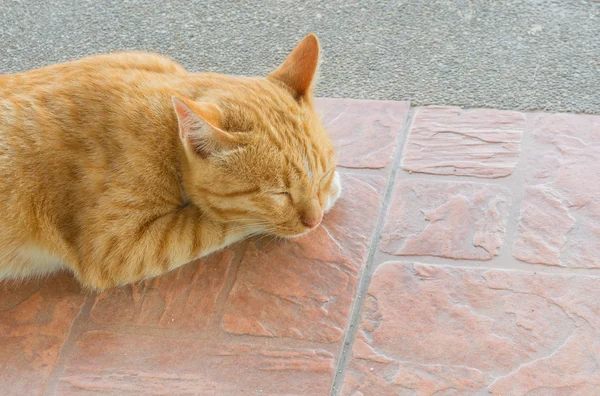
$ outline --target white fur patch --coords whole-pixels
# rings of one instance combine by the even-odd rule
[[[334,174],[333,180],[331,186],[331,193],[327,196],[324,209],[324,212],[331,210],[337,200],[340,196],[342,191],[341,179],[337,170]]]
[[[33,245],[26,245],[21,247],[10,255],[5,255],[0,259],[3,260],[3,268],[0,268],[0,279],[6,278],[19,279],[27,277],[34,277],[43,276],[59,270],[65,267],[63,261],[58,257]]]

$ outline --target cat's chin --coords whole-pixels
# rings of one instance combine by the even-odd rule
[[[326,202],[324,206],[324,213],[329,212],[333,207],[338,199],[341,195],[342,189],[341,183],[341,179],[337,170],[334,174],[334,176],[331,187],[331,193],[327,197]]]

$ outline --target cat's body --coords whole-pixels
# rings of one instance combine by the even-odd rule
[[[318,58],[318,41],[311,34],[299,45],[282,66],[267,78],[250,78],[188,73],[180,65],[157,55],[139,53],[102,55],[19,74],[0,76],[0,279],[45,274],[61,268],[71,269],[85,287],[101,289],[156,276],[253,234],[267,232],[282,236],[297,236],[317,226],[323,214],[339,196],[340,189],[331,144],[315,113],[312,101],[312,83]]]

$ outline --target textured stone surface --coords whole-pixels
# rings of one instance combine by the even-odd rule
[[[525,125],[525,116],[521,113],[487,109],[466,110],[454,107],[441,107],[434,106],[417,109],[406,143],[402,159],[402,165],[405,170],[430,174],[472,176],[486,178],[496,178],[510,175],[519,161],[521,139]]]
[[[514,245],[514,255],[519,259],[527,262],[551,265],[561,265],[560,257],[567,241],[567,235],[575,225],[576,219],[569,214],[569,210],[554,189],[541,185],[526,188],[521,209],[521,215],[518,227],[518,235]]]
[[[317,110],[322,113],[324,123],[334,140],[339,165],[348,168],[383,168],[390,164],[396,146],[397,138],[402,128],[409,109],[409,102],[372,101],[341,99],[317,99]]]
[[[343,180],[344,192],[334,209],[326,217],[323,225],[308,235],[293,241],[274,241],[264,238],[250,246],[242,261],[236,277],[236,282],[225,307],[221,327],[229,333],[279,337],[289,337],[322,342],[335,342],[342,338],[354,297],[358,274],[365,260],[379,211],[385,180],[379,177],[364,178],[345,175]]]
[[[131,324],[149,327],[189,329],[200,329],[205,327],[212,314],[216,301],[223,286],[234,255],[229,249],[214,254],[206,258],[184,266],[174,271],[154,279],[137,284],[119,288],[104,293],[97,297],[91,312],[92,320],[99,323],[116,324]]]
[[[387,395],[396,394],[484,394],[488,391],[495,395],[572,395],[590,395],[600,389],[600,304],[600,277],[543,274],[530,272],[442,267],[405,263],[386,263],[379,267],[373,276],[345,380],[343,394]]]
[[[44,281],[22,283],[0,282],[0,394],[32,395],[41,393],[52,371],[62,345],[68,334],[73,320],[79,314],[85,298],[74,280],[67,275],[59,275]]]
[[[514,248],[514,257],[526,262],[568,267],[589,268],[600,268],[600,184],[600,116],[595,116],[560,114],[543,114],[535,116],[533,132],[534,146],[529,154],[527,182]]]
[[[336,371],[343,368],[336,394],[353,395],[594,395],[600,387],[600,276],[591,276],[600,265],[600,116],[530,114],[516,174],[508,178],[518,149],[517,128],[522,122],[517,113],[427,107],[418,111],[405,154],[409,162],[439,177],[398,171],[380,236],[374,234],[401,125],[407,107],[402,103],[319,100],[319,105],[340,149],[344,191],[340,201],[318,229],[301,239],[279,240],[263,236],[211,256],[153,280],[90,297],[82,312],[85,297],[70,276],[56,276],[44,281],[16,284],[0,283],[0,394],[165,394],[329,394]],[[375,270],[362,311],[360,326],[347,326],[370,243],[381,240],[374,261]],[[344,367],[336,367],[347,331],[359,327]],[[444,264],[439,266],[398,262],[379,264],[385,253]],[[505,266],[505,253],[517,257],[508,264],[528,271],[470,268],[482,264],[468,260],[491,260],[485,266]],[[532,272],[530,262],[564,267]],[[410,157],[417,146],[431,155]],[[520,208],[510,203],[524,191]],[[445,178],[446,170],[459,177]]]
[[[208,395],[285,394],[323,395],[328,393],[333,373],[334,358],[331,353],[318,349],[305,349],[275,348],[242,343],[224,343],[212,340],[177,339],[155,336],[116,333],[101,331],[91,331],[83,334],[77,342],[75,349],[58,384],[56,394],[63,395],[78,394],[82,392],[125,395],[153,394],[172,395],[204,394]]]
[[[460,182],[437,182],[416,179],[418,180],[399,180],[390,203],[382,238],[381,249],[387,253],[397,255],[427,255],[461,259],[489,260],[500,253],[503,243],[508,212],[512,198],[508,189],[502,186]]]

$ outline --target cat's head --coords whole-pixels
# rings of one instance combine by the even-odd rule
[[[340,179],[336,170],[336,161],[332,143],[314,108],[313,89],[319,58],[319,42],[312,33],[298,45],[279,68],[264,78],[214,76],[214,86],[198,99],[172,98],[177,117],[181,141],[185,149],[188,170],[184,173],[184,185],[190,200],[218,220],[236,223],[252,232],[267,232],[286,238],[301,235],[315,228],[321,223],[323,216],[333,205],[341,193]]]

